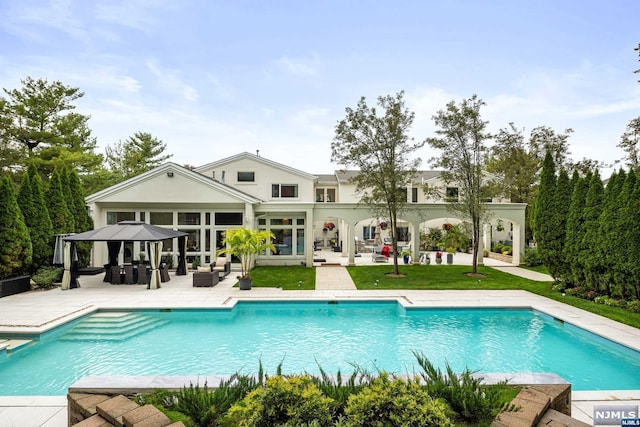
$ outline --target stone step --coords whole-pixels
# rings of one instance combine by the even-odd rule
[[[71,328],[61,337],[61,340],[72,341],[123,341],[154,329],[167,323],[168,321],[142,314],[130,313],[99,313],[82,321]]]
[[[0,339],[0,351],[4,351],[9,352],[17,350],[33,342],[33,340],[23,339]]]

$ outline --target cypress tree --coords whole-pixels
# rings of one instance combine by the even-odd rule
[[[556,184],[555,198],[554,202],[555,222],[554,232],[556,233],[555,239],[552,243],[554,258],[550,260],[549,271],[554,278],[561,280],[566,280],[570,272],[567,261],[564,254],[564,248],[566,240],[566,225],[573,187],[569,178],[567,171],[563,169],[560,172]]]
[[[69,175],[69,185],[70,187],[73,205],[73,215],[75,219],[75,232],[79,233],[93,229],[93,222],[89,214],[86,206],[82,187],[78,175],[75,170],[70,170]],[[85,266],[89,264],[90,260],[90,255],[92,244],[91,242],[78,242],[77,247],[78,256],[80,265]]]
[[[69,225],[69,232],[75,232],[76,228],[75,222],[76,220],[76,211],[74,199],[74,195],[72,194],[71,189],[69,174],[69,169],[65,166],[60,167],[60,178],[62,190],[67,208],[70,214]]]
[[[28,170],[31,183],[32,197],[33,203],[36,208],[34,212],[33,224],[30,228],[34,253],[33,256],[33,264],[36,266],[50,265],[53,257],[54,242],[52,225],[45,197],[44,185],[36,168],[32,163]]]
[[[554,221],[554,214],[553,210],[555,199],[556,178],[555,175],[555,165],[551,153],[547,152],[543,163],[540,180],[536,197],[534,219],[534,236],[537,242],[537,248],[544,265],[548,267],[553,264],[554,253],[553,252],[553,242],[555,238]]]
[[[49,186],[49,190],[47,194],[49,213],[53,229],[53,234],[63,234],[73,232],[73,223],[70,212],[67,206],[62,187],[61,179],[59,170],[55,169],[50,179]]]
[[[619,208],[617,201],[623,183],[626,176],[622,170],[620,174],[614,172],[609,179],[605,191],[602,211],[599,221],[599,232],[594,244],[594,254],[601,259],[604,268],[599,280],[598,291],[608,296],[612,295],[611,290],[611,286],[614,280],[614,265],[616,261],[612,253],[612,243],[615,239],[616,231],[615,215]]]
[[[603,208],[604,188],[597,169],[596,169],[589,183],[589,188],[585,199],[584,220],[585,230],[579,256],[581,264],[585,266],[584,274],[585,278],[585,285],[589,290],[597,291],[605,268],[604,260],[599,257],[595,247],[600,231],[600,218]]]
[[[564,251],[564,258],[568,261],[570,268],[569,284],[576,286],[584,284],[584,275],[583,266],[579,258],[582,247],[585,232],[584,219],[584,210],[589,179],[591,178],[589,174],[587,177],[582,177],[578,179],[573,190],[569,211],[567,216],[566,233],[566,241]]]
[[[31,262],[32,252],[32,248],[29,234],[17,201],[12,181],[9,177],[5,176],[0,182],[0,279],[9,278],[22,273],[28,268]]]
[[[624,290],[629,299],[635,299],[640,300],[640,263],[638,259],[638,254],[640,254],[640,223],[637,219],[633,221],[629,221],[629,227],[626,231],[626,235],[627,243],[626,247],[628,251],[626,257],[622,260],[626,265],[626,269],[629,273],[630,280]],[[628,202],[627,209],[628,213],[637,218],[637,215],[640,210],[640,180],[636,179],[633,192]]]
[[[633,230],[637,221],[637,212],[630,211],[630,207],[634,204],[632,198],[637,180],[637,176],[633,170],[630,170],[627,175],[618,198],[618,209],[615,220],[616,227],[616,231],[615,235],[611,236],[615,244],[612,248],[612,253],[616,261],[614,265],[614,283],[613,296],[627,298],[629,297],[629,288],[631,285],[632,276],[630,264],[625,261],[629,257],[634,257],[634,254],[629,252],[633,247],[630,241],[630,230]]]

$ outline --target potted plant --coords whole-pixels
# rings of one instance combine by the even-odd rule
[[[436,262],[437,264],[441,264],[442,262],[442,253],[439,251],[437,251],[436,254]]]
[[[241,290],[247,290],[251,289],[251,279],[250,272],[255,256],[267,250],[275,250],[275,246],[270,241],[275,238],[273,233],[267,230],[256,230],[243,227],[230,229],[225,232],[223,243],[226,247],[218,251],[218,255],[225,254],[229,254],[234,255],[240,259],[241,263],[241,274],[239,277],[239,286]]]
[[[405,249],[401,251],[400,254],[403,258],[404,264],[408,264],[409,263],[409,259],[411,255],[411,251],[407,249]]]
[[[456,248],[452,247],[449,247],[446,249],[447,253],[447,264],[451,265],[452,263],[453,265],[453,255],[456,251]]]
[[[388,226],[387,223],[388,222],[383,221],[382,220],[379,224],[380,229],[382,230],[386,230]]]

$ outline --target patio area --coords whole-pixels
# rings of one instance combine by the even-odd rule
[[[321,290],[322,277],[314,291],[285,291],[275,288],[254,288],[247,292],[234,287],[236,272],[231,273],[212,288],[193,288],[192,283],[192,272],[182,277],[170,272],[170,281],[162,284],[161,289],[149,290],[143,285],[112,285],[102,281],[103,275],[79,276],[80,288],[63,291],[58,288],[47,291],[33,291],[0,299],[0,333],[41,333],[51,328],[99,309],[188,308],[210,308],[234,306],[239,300],[255,300],[396,299],[405,304],[417,307],[531,307],[636,349],[640,351],[640,331],[566,305],[523,291],[447,291],[377,290],[359,291],[347,286]],[[32,397],[0,397],[0,426],[32,426],[61,427],[67,425],[66,396]],[[635,391],[573,392],[572,413],[575,418],[591,424],[594,404],[640,404],[640,390]],[[346,257],[330,251],[321,251],[316,254],[323,256],[328,264],[346,264]],[[495,260],[485,259],[487,264],[511,273],[526,271]],[[326,272],[338,273],[346,270],[338,266],[319,267],[315,273],[319,279]],[[355,259],[357,265],[373,264],[370,254],[363,254]],[[455,263],[470,263],[470,254],[455,254]]]

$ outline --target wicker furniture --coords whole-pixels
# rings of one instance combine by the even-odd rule
[[[226,257],[217,257],[215,263],[212,263],[211,266],[212,271],[219,272],[220,277],[224,278],[226,276],[231,272],[231,262],[227,261]]]
[[[216,270],[212,272],[194,272],[192,276],[193,278],[193,287],[212,287],[216,285],[219,281],[219,274]]]

